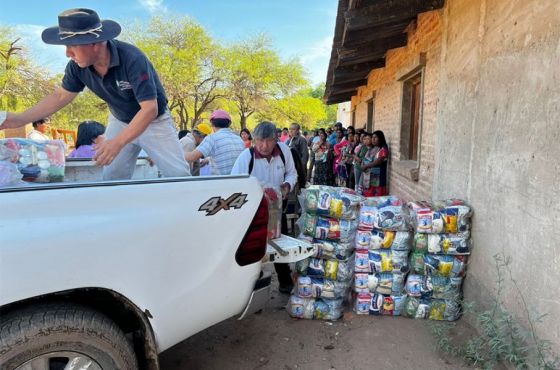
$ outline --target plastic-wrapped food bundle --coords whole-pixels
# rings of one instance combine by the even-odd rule
[[[373,274],[368,274],[368,290],[373,293],[377,293],[386,295],[395,294],[402,294],[404,286],[404,280],[405,276],[403,274],[395,273],[377,273]]]
[[[337,320],[342,316],[344,309],[342,299],[328,299],[302,298],[292,294],[286,308],[289,314],[294,318],[307,319]]]
[[[348,243],[352,243],[354,242],[358,224],[357,220],[351,220],[341,219],[340,222],[340,242]]]
[[[468,256],[464,255],[458,255],[454,256],[450,255],[438,255],[426,254],[424,257],[424,273],[430,275],[448,277],[462,277],[465,275]]]
[[[9,161],[0,161],[0,187],[7,186],[13,186],[22,183],[22,174],[20,173],[16,164]]]
[[[469,254],[471,245],[470,240],[470,232],[463,232],[456,234],[451,234],[447,233],[441,234],[434,234],[416,233],[414,237],[413,246],[413,250],[419,252],[437,254]]]
[[[328,260],[317,258],[309,258],[296,262],[296,271],[299,276],[308,276],[316,278],[324,278],[341,282],[351,282],[353,271],[353,257],[351,257],[346,260]]]
[[[298,276],[295,287],[295,295],[304,298],[314,298],[337,299],[345,299],[348,289],[348,282],[342,282],[321,278],[313,278],[309,276]]]
[[[461,277],[465,276],[468,259],[468,255],[445,255],[425,254],[421,252],[413,252],[410,257],[409,264],[410,262],[410,271],[415,274],[424,275],[424,274],[447,277]]]
[[[421,234],[429,236],[427,245],[429,253],[436,254],[466,254],[470,253],[470,235],[469,231],[464,233],[454,234]]]
[[[443,233],[455,234],[470,231],[470,219],[472,215],[471,208],[464,201],[456,199],[447,200],[432,202],[422,201],[410,202],[408,205],[412,212],[415,226],[418,233],[438,234]]]
[[[405,290],[408,296],[420,298],[449,299],[459,300],[461,293],[462,277],[454,277],[450,278],[446,277],[425,275],[426,276],[412,274],[408,276],[405,286]]]
[[[366,293],[362,294],[358,294],[354,302],[354,311],[360,315],[377,315],[400,316],[402,313],[406,299],[406,295],[384,295],[376,293]]]
[[[373,230],[377,216],[377,206],[370,205],[365,202],[363,202],[360,211],[358,229],[363,230],[369,231]]]
[[[394,273],[407,273],[409,270],[408,251],[384,250],[371,250],[368,252],[369,268],[368,272],[373,273],[393,272]]]
[[[386,231],[375,229],[371,233],[369,244],[369,249],[389,249],[403,251],[409,251],[411,247],[412,237],[411,233],[407,231]]]
[[[314,240],[313,245],[315,248],[315,252],[314,257],[324,259],[328,259],[347,260],[353,252],[354,248],[351,243],[346,243],[330,241],[322,240]]]
[[[65,164],[65,145],[63,141],[57,140],[36,141],[27,139],[9,138],[11,139],[0,139],[0,163],[2,163],[0,178],[0,186],[7,186],[16,184],[21,180],[29,182],[60,182],[64,180]],[[13,165],[10,165],[10,163],[15,165],[20,174],[18,177]]]
[[[354,242],[355,234],[357,227],[357,222],[353,220],[348,220],[322,217],[308,213],[304,213],[298,222],[303,234],[321,240],[337,240],[343,242]]]
[[[265,187],[264,190],[264,194],[268,202],[268,211],[269,216],[268,225],[268,239],[275,239],[281,237],[281,225],[282,203],[282,195],[280,189]]]
[[[407,317],[419,319],[425,319],[451,321],[457,320],[461,316],[461,311],[459,301],[451,299],[447,300],[420,298],[408,296],[403,308],[402,315]]]
[[[359,205],[363,197],[357,193],[350,189],[325,186],[312,186],[303,190],[300,199],[303,199],[302,206],[305,211],[309,213],[341,219],[346,219],[350,220],[358,218],[358,213]]]
[[[321,239],[340,240],[340,220],[332,218],[327,218],[321,217],[307,213],[304,213],[302,217],[303,219],[303,233],[314,238]]]
[[[384,230],[397,231],[406,231],[409,229],[410,221],[409,213],[404,201],[398,197],[392,196],[386,196],[382,197],[378,197],[368,198],[362,203],[362,207],[365,211],[365,215],[373,216],[373,227]],[[367,225],[364,223],[365,229],[367,229]],[[363,228],[361,224],[359,228]],[[366,221],[368,220],[366,216]]]

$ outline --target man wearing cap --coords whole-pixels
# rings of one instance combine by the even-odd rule
[[[201,143],[206,136],[211,134],[212,130],[209,124],[204,123],[200,123],[191,132],[186,134],[183,138],[180,139],[180,142],[183,148],[185,155],[195,150],[197,146]],[[201,164],[199,159],[193,162],[189,162],[191,175],[194,176],[200,176],[200,168]]]
[[[184,158],[172,118],[167,107],[167,99],[163,87],[153,66],[142,51],[130,44],[113,39],[120,34],[121,28],[119,24],[110,20],[101,21],[95,11],[81,8],[64,11],[58,18],[59,25],[43,30],[42,39],[46,44],[66,45],[66,55],[71,59],[67,65],[61,86],[34,106],[23,113],[8,113],[5,122],[0,125],[0,129],[19,127],[36,120],[55,113],[73,101],[76,96],[87,87],[108,104],[110,112],[105,141],[97,145],[95,159],[98,166],[104,166],[103,180],[130,179],[139,153],[143,148],[165,177],[190,176],[189,167]]]
[[[235,162],[239,155],[245,148],[245,144],[238,134],[235,133],[229,128],[232,122],[229,113],[224,110],[216,110],[210,115],[210,120],[214,134],[207,136],[197,148],[192,152],[185,155],[186,161],[191,162],[196,161],[203,157],[210,158],[210,162],[212,170],[212,175],[229,175]]]

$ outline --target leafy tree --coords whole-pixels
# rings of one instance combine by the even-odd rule
[[[337,112],[338,106],[333,104],[334,105],[327,105],[323,103],[326,115],[324,119],[320,120],[316,123],[316,127],[324,127],[329,126],[335,123],[337,118]],[[326,83],[322,82],[310,91],[310,95],[315,98],[322,100],[325,92],[325,84]]]
[[[275,116],[275,120],[282,126],[286,127],[293,122],[299,123],[303,128],[310,129],[317,127],[317,123],[326,119],[327,116],[323,102],[319,99],[313,97],[306,93],[306,91],[300,91],[300,92],[272,102],[270,105],[271,115]]]
[[[129,36],[134,43],[145,52],[155,67],[164,85],[168,96],[170,108],[178,120],[180,129],[192,127],[201,120],[203,113],[211,107],[215,100],[225,95],[222,86],[224,62],[220,57],[220,46],[212,40],[203,27],[188,17],[174,18],[170,19],[166,18],[154,17],[147,28],[142,26],[142,32],[135,32]]]
[[[46,94],[53,89],[54,85],[48,79],[45,72],[30,62],[26,54],[25,48],[21,43],[19,38],[15,36],[12,30],[6,27],[0,27],[0,109],[5,110],[19,110],[27,108],[34,104]]]
[[[239,116],[241,128],[246,128],[248,118],[257,112],[264,112],[268,109],[267,105],[270,101],[279,100],[295,92],[307,84],[301,64],[296,61],[282,62],[276,52],[270,48],[269,41],[262,35],[255,38],[249,39],[233,45],[225,51],[227,67],[226,82],[230,99],[235,102]]]

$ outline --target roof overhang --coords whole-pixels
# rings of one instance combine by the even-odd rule
[[[373,69],[385,67],[385,57],[388,50],[402,47],[407,45],[407,35],[406,30],[410,23],[421,13],[442,8],[446,0],[339,0],[332,51],[327,74],[325,95],[323,99],[328,104],[338,103],[350,100],[359,87],[367,84],[367,77]]]

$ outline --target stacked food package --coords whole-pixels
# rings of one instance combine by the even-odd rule
[[[408,204],[415,227],[415,232],[410,260],[410,273],[406,281],[405,288],[407,297],[403,310],[403,315],[414,318],[454,321],[460,317],[461,311],[460,303],[462,283],[466,273],[467,258],[470,253],[470,220],[472,213],[471,208],[463,201],[454,199],[432,202],[412,202]]]
[[[408,210],[403,200],[393,196],[368,198],[361,204],[358,230],[356,234],[355,245],[356,250],[354,267],[355,271],[353,289],[354,309],[357,314],[400,316],[405,301],[404,284],[409,269],[408,256],[412,241]]]
[[[0,186],[6,186],[19,185],[22,181],[29,182],[58,182],[63,181],[65,169],[65,145],[63,141],[55,140],[37,141],[25,139],[13,138],[0,140]]]
[[[354,243],[358,221],[360,203],[363,198],[352,190],[325,186],[312,186],[303,190],[300,199],[303,212],[298,224],[302,233],[300,237],[313,243],[315,250],[314,256],[296,263],[295,285],[287,307],[289,314],[293,317],[307,319],[315,319],[336,320],[340,318],[345,310],[343,304],[348,295],[353,275],[354,252]]]

